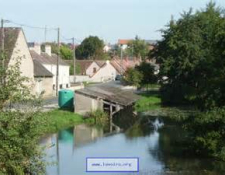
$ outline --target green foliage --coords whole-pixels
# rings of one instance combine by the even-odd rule
[[[76,64],[76,74],[80,75],[79,74],[81,73],[81,69],[80,64]],[[74,73],[74,66],[72,63],[70,66],[70,75],[73,75]]]
[[[135,38],[135,40],[131,41],[128,45],[128,50],[131,54],[137,58],[139,58],[143,60],[145,60],[146,57],[148,53],[148,47],[145,41],[140,39],[137,35]]]
[[[43,153],[37,142],[39,137],[36,127],[41,124],[36,118],[38,115],[38,113],[32,112],[27,113],[16,111],[18,112],[13,112],[10,111],[6,112],[0,112],[0,136],[1,140],[0,147],[0,173],[7,174],[13,174],[17,175],[22,174],[45,174],[45,164],[43,161]]]
[[[0,174],[43,174],[45,173],[45,164],[43,161],[43,153],[38,144],[38,133],[37,126],[41,124],[37,119],[40,103],[39,99],[35,99],[33,95],[30,93],[30,89],[27,85],[30,83],[28,78],[21,76],[20,67],[20,58],[18,58],[13,66],[6,65],[0,64],[0,75],[1,79],[0,84],[1,85],[0,92],[0,141]],[[9,103],[14,105],[18,103],[21,107],[16,108],[12,109],[6,107]]]
[[[89,37],[84,39],[81,44],[77,47],[76,52],[76,57],[79,59],[91,59],[89,58],[96,59],[102,59],[103,53],[104,42],[101,40],[96,36],[89,36]]]
[[[161,99],[158,93],[153,93],[147,92],[149,93],[145,93],[141,94],[141,99],[136,102],[135,106],[135,110],[138,112],[145,112],[150,110],[159,109],[161,108]]]
[[[70,127],[74,125],[79,124],[86,122],[88,123],[90,121],[83,119],[83,117],[70,111],[61,110],[57,109],[57,110],[50,111],[45,113],[41,113],[39,120],[43,122],[42,125],[38,125],[39,135],[41,135],[49,133],[54,133],[62,129],[64,129]]]
[[[29,83],[29,79],[25,77],[22,77],[20,71],[20,58],[18,58],[17,61],[14,66],[3,67],[1,64],[0,69],[0,74],[1,80],[0,85],[1,83],[0,94],[0,110],[3,110],[3,107],[7,104],[5,103],[15,102],[19,102],[25,100],[23,99],[27,99],[27,100],[33,97],[29,92],[30,91],[29,87],[24,84]]]
[[[196,105],[202,109],[207,109],[216,106],[223,106],[225,103],[225,62],[224,58],[225,34],[224,30],[225,26],[225,20],[223,11],[215,6],[213,3],[209,3],[205,9],[204,9],[193,14],[191,10],[188,12],[183,14],[181,18],[177,21],[171,20],[171,21],[166,30],[163,30],[163,38],[156,47],[154,54],[161,65],[161,76],[166,76],[169,78],[163,83],[162,90],[163,102],[176,103],[190,103]]]
[[[225,127],[224,129],[225,123],[225,107],[221,107],[223,108],[215,108],[207,112],[197,114],[197,115],[190,116],[187,120],[185,127],[188,132],[191,133],[192,139],[192,143],[194,147],[194,149],[198,154],[212,156],[220,159],[225,160],[225,156],[224,152],[225,146]]]
[[[124,74],[123,80],[126,84],[131,85],[135,85],[133,86],[139,87],[143,78],[143,76],[140,72],[133,68],[128,68]]]
[[[73,51],[69,48],[70,47],[66,45],[62,45],[60,48],[60,54],[62,58],[63,59],[68,60],[72,60],[73,58]]]
[[[144,61],[145,62],[143,62],[139,65],[134,68],[137,69],[143,76],[141,83],[141,85],[152,84],[153,84],[157,82],[157,77],[154,73],[154,66],[149,63],[148,63]]]
[[[90,118],[94,118],[95,124],[99,126],[104,126],[102,127],[108,126],[109,121],[108,118],[108,114],[103,111],[99,109],[95,110],[97,111],[93,111],[88,114],[88,115]]]

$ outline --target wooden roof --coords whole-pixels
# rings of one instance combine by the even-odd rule
[[[127,90],[123,90],[117,87],[105,86],[103,83],[102,85],[98,85],[84,88],[85,89],[76,90],[75,93],[80,94],[87,96],[91,98],[100,99],[102,99],[109,102],[121,105],[122,106],[127,106],[131,105],[137,101],[140,97],[132,92],[132,91]]]

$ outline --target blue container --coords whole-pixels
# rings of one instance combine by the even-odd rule
[[[67,108],[71,109],[75,106],[73,106],[74,102],[74,92],[71,90],[60,90],[59,93],[58,100],[58,104],[60,108]]]

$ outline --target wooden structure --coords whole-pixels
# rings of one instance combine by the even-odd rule
[[[115,87],[107,86],[103,84],[104,85],[93,86],[78,90],[75,91],[75,96],[74,100],[75,112],[78,113],[85,115],[88,112],[94,111],[98,109],[105,111],[109,113],[110,125],[110,131],[112,131],[112,125],[113,127],[112,121],[113,115],[121,110],[126,107],[134,105],[134,104],[140,97],[132,92],[133,91],[123,90],[122,89]]]

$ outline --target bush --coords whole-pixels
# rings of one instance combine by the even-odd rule
[[[129,68],[125,73],[123,79],[124,82],[129,85],[133,85],[137,87],[140,87],[141,82],[143,78],[142,72],[141,74],[138,70],[137,70],[133,68]]]

